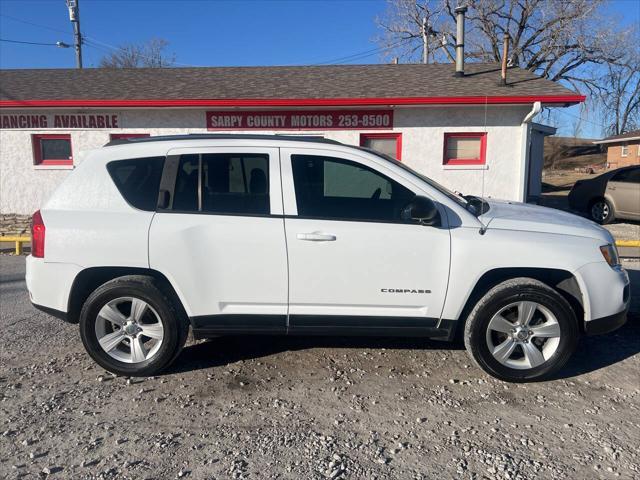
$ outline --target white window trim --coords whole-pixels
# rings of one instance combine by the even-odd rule
[[[489,170],[489,166],[486,164],[482,165],[442,165],[442,169],[445,170]]]
[[[625,143],[621,144],[621,157],[628,157],[629,149],[629,145],[626,141]]]
[[[35,170],[73,170],[75,167],[75,165],[34,165],[33,168]]]

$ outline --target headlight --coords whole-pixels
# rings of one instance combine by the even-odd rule
[[[612,267],[618,266],[620,264],[617,250],[614,244],[608,244],[600,247],[600,250],[606,262]]]

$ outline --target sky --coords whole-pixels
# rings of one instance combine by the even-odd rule
[[[175,54],[176,66],[303,65],[329,63],[378,63],[384,60],[377,51],[376,36],[380,33],[375,20],[385,12],[387,5],[384,0],[227,0],[80,0],[81,30],[87,42],[83,49],[84,67],[97,66],[101,57],[125,43],[142,43],[153,37],[165,38],[169,43],[168,53]],[[0,0],[0,39],[53,44],[58,41],[73,44],[73,35],[65,0]],[[75,64],[74,49],[22,44],[0,41],[0,68],[73,68]],[[640,22],[640,0],[614,0],[609,7],[622,23]],[[574,106],[561,112],[567,124],[581,114]],[[585,121],[586,135],[599,136],[599,125]]]

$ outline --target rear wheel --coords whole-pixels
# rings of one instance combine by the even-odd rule
[[[605,198],[601,198],[596,200],[591,203],[590,207],[589,212],[591,219],[600,224],[607,224],[612,222],[615,217],[613,205]]]
[[[520,278],[507,281],[493,288],[480,300],[471,313],[465,326],[465,346],[476,363],[489,374],[503,380],[518,382],[539,380],[551,375],[563,366],[576,348],[579,332],[576,318],[568,302],[557,292],[542,282],[528,278]]]
[[[89,296],[83,307],[80,317],[80,327],[82,340],[87,351],[94,360],[104,368],[116,374],[131,376],[144,376],[156,374],[168,366],[179,353],[184,346],[188,332],[188,321],[180,316],[171,302],[155,284],[153,278],[140,276],[129,276],[115,279],[101,286]]]

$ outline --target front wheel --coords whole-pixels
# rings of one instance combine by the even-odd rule
[[[80,317],[80,328],[82,341],[87,351],[96,362],[107,370],[120,375],[131,376],[143,376],[154,375],[168,366],[179,353],[185,344],[188,332],[188,321],[180,316],[172,303],[155,284],[153,278],[141,276],[128,276],[114,279],[101,286],[89,296],[82,309]]]
[[[495,377],[506,381],[519,382],[539,380],[551,375],[563,366],[575,350],[579,335],[578,325],[573,311],[568,303],[559,293],[542,282],[529,278],[519,278],[503,282],[492,289],[477,303],[466,322],[464,339],[466,348],[473,359],[483,370]]]

